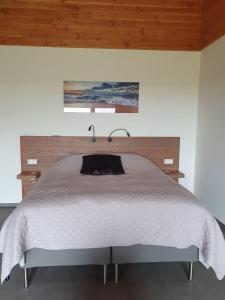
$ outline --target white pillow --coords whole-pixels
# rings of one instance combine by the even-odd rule
[[[118,155],[122,156],[121,157],[122,163],[125,173],[147,172],[149,172],[158,170],[158,167],[153,164],[153,162],[146,158],[142,156],[134,154],[129,154],[119,153]]]

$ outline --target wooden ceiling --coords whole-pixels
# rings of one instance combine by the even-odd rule
[[[203,15],[202,36],[202,41],[201,48],[204,48],[225,34],[225,0],[204,0],[203,5]]]
[[[220,36],[225,33],[225,18],[224,11],[221,7],[225,8],[225,0],[0,0],[0,45],[18,45],[89,48],[136,49],[179,50],[192,50],[197,51]],[[214,30],[216,19],[215,14],[220,15],[221,23],[216,25]]]

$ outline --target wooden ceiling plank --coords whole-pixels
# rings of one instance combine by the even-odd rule
[[[57,30],[58,35],[58,29],[65,28],[70,31],[73,31],[74,27],[76,29],[89,28],[92,32],[100,30],[103,32],[108,29],[112,30],[117,29],[117,31],[121,30],[126,30],[131,33],[137,28],[141,32],[149,32],[153,30],[162,30],[166,32],[169,31],[173,33],[177,33],[177,35],[180,31],[183,35],[183,30],[187,30],[186,36],[192,33],[200,34],[200,31],[196,29],[195,25],[190,23],[176,22],[156,21],[141,22],[127,21],[123,20],[123,21],[93,20],[95,21],[90,20],[90,18],[88,22],[81,19],[77,19],[71,18],[71,21],[69,23],[64,21],[63,19],[56,22],[55,23],[53,18],[51,21],[39,18],[38,21],[39,23],[37,27],[37,19],[35,18],[24,16],[20,16],[19,20],[21,25],[20,26],[15,22],[13,17],[10,18],[6,17],[2,17],[1,20],[0,32],[6,30],[7,28],[13,30],[17,29],[21,31],[26,29],[31,30],[35,29],[35,31],[44,30],[48,35],[53,30]],[[48,25],[48,32],[46,29],[46,25]],[[132,30],[129,29],[132,27]]]
[[[138,7],[128,8],[112,7],[112,8],[101,6],[102,7],[90,6],[77,6],[63,7],[59,6],[49,7],[48,6],[35,8],[29,7],[2,7],[0,3],[1,13],[15,13],[19,14],[19,12],[29,12],[34,14],[41,13],[48,13],[50,14],[56,12],[63,14],[64,13],[81,13],[92,12],[93,14],[106,13],[114,15],[123,16],[123,15],[133,17],[138,16],[138,18],[145,17],[143,18],[148,18],[148,16],[157,15],[164,17],[165,16],[169,17],[170,16],[174,16],[178,15],[188,19],[188,17],[199,19],[200,14],[194,12],[190,10],[187,11],[183,9],[177,8],[147,8],[142,8]]]
[[[60,2],[53,3],[48,0],[41,2],[40,0],[34,2],[34,0],[30,1],[19,1],[9,0],[5,2],[2,0],[0,2],[0,7],[5,8],[10,8],[35,9],[33,10],[39,9],[43,10],[48,9],[67,9],[71,8],[96,10],[101,9],[105,10],[106,9],[111,10],[115,9],[123,11],[130,10],[135,10],[140,9],[145,10],[147,9],[153,12],[157,12],[162,13],[172,11],[170,12],[176,11],[185,14],[191,14],[198,15],[201,13],[200,6],[197,7],[192,5],[193,6],[177,5],[179,4],[174,5],[170,4],[169,6],[164,4],[168,2],[163,1],[164,5],[155,5],[148,4],[144,5],[140,5],[140,2],[136,0],[134,5],[130,6],[128,5],[116,5],[114,4],[110,6],[105,4],[99,0],[98,5],[90,3],[82,2],[67,4]],[[127,0],[127,4],[131,2]],[[178,3],[182,3],[179,0]],[[147,2],[150,3],[152,2]]]
[[[87,5],[94,5],[98,6],[98,5],[121,6],[136,6],[163,7],[185,7],[189,9],[195,8],[200,9],[201,9],[202,5],[202,1],[200,0],[149,0],[122,0],[67,0],[1,0],[1,5],[13,6],[22,4],[33,5],[33,6],[42,4],[51,4],[74,5],[78,4]]]
[[[54,40],[52,41],[40,39],[38,40],[34,38],[23,38],[13,37],[5,39],[0,37],[0,43],[3,45],[8,45],[10,38],[10,45],[38,46],[56,47],[83,48],[87,48],[87,44],[85,40],[76,40],[75,43],[71,43],[71,39],[67,41],[68,40],[62,40],[56,45]],[[199,51],[199,46],[195,44],[191,41],[185,42],[181,41],[181,43],[163,43],[159,40],[158,43],[148,43],[148,44],[141,42],[138,45],[140,50],[146,50],[150,49],[155,50],[160,50],[181,51]],[[100,42],[102,44],[101,48],[106,49],[130,49],[132,50],[137,49],[136,43],[132,42],[124,42],[118,41],[120,42],[113,41],[110,47],[108,41],[104,42],[104,40]],[[90,48],[99,48],[99,40],[93,40],[88,43]]]

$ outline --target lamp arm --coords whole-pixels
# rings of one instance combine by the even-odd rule
[[[96,142],[95,131],[94,125],[93,127],[93,134],[92,141],[95,142]]]
[[[121,128],[117,129],[116,129],[111,132],[107,140],[109,141],[107,142],[112,142],[112,138],[111,137],[114,132],[119,131],[125,131],[128,137],[130,137],[130,136],[129,132],[125,129]]]
[[[88,131],[90,131],[92,127],[92,142],[96,142],[95,132],[95,128],[94,125],[90,125]]]

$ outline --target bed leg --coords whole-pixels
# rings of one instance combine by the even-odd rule
[[[106,284],[107,280],[107,265],[104,265],[103,268],[103,283]]]
[[[25,267],[24,269],[24,287],[27,288],[28,288],[28,271]]]
[[[189,265],[189,276],[188,277],[189,281],[192,281],[193,277],[193,267],[194,263],[192,262],[190,262]]]
[[[118,281],[118,264],[115,264],[115,282],[117,285]]]

